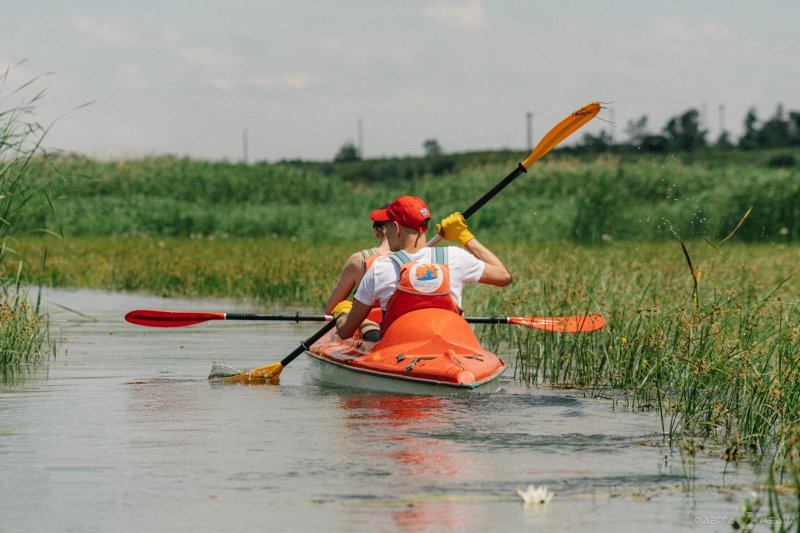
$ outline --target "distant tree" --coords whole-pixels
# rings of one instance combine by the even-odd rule
[[[660,153],[667,152],[670,146],[670,142],[668,138],[663,135],[656,134],[654,135],[645,135],[640,144],[642,150],[653,153]]]
[[[716,147],[724,149],[728,149],[733,148],[733,144],[730,139],[730,135],[728,131],[723,131],[719,136],[716,142]]]
[[[789,127],[790,141],[793,146],[800,146],[800,112],[794,111],[789,112]]]
[[[456,162],[452,157],[446,156],[439,156],[437,157],[431,158],[428,167],[428,171],[435,176],[446,174],[454,172],[457,168]]]
[[[593,135],[588,133],[583,136],[583,146],[586,150],[594,152],[601,152],[607,150],[612,144],[612,139],[610,134],[605,130],[601,130],[598,135]]]
[[[357,161],[361,159],[357,148],[353,143],[349,142],[344,144],[334,158],[334,162],[346,162]]]
[[[751,107],[746,114],[744,121],[744,132],[739,141],[739,147],[743,149],[754,149],[759,147],[759,139],[758,120],[755,108]]]
[[[442,148],[436,139],[428,139],[423,142],[423,146],[425,153],[425,157],[435,157],[439,156],[443,154]]]
[[[706,138],[707,130],[702,130],[699,121],[699,112],[695,109],[689,109],[681,115],[671,118],[664,128],[664,132],[673,147],[679,150],[690,151],[703,147],[707,145]]]
[[[628,120],[624,130],[628,137],[628,141],[631,146],[640,146],[647,133],[646,128],[648,120],[648,116],[644,115],[635,120]]]
[[[773,117],[772,117],[764,123],[759,133],[759,146],[763,148],[784,147],[790,145],[790,125],[784,114],[783,106],[779,104]]]

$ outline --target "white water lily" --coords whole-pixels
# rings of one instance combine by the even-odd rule
[[[536,487],[529,485],[524,491],[519,489],[516,490],[516,494],[527,504],[546,504],[550,502],[553,496],[553,493],[549,491],[546,486]]]

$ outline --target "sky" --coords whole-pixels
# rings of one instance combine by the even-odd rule
[[[534,143],[567,114],[592,101],[604,102],[603,121],[595,120],[569,141],[606,130],[618,140],[626,140],[626,124],[646,114],[650,133],[659,133],[669,119],[693,107],[700,111],[712,141],[723,127],[738,139],[746,111],[753,106],[762,120],[771,117],[780,103],[788,110],[800,110],[800,0],[687,1],[607,0],[603,2],[516,0],[326,0],[136,0],[26,0],[4,8],[0,37],[0,70],[8,70],[0,90],[0,111],[44,88],[47,94],[36,106],[36,120],[49,128],[44,144],[49,148],[108,160],[167,154],[210,160],[238,160],[331,159],[346,142],[362,146],[364,157],[422,155],[424,140],[436,139],[445,153],[504,148],[523,149],[527,146],[527,113],[531,113]],[[31,79],[33,83],[21,93],[13,90]]]

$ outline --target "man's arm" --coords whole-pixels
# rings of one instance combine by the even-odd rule
[[[362,272],[364,267],[361,252],[356,252],[350,256],[343,267],[336,284],[332,290],[325,307],[325,313],[330,314],[335,306],[340,302],[348,298]]]
[[[484,262],[485,266],[479,282],[485,284],[500,286],[506,286],[512,283],[513,279],[512,275],[501,261],[486,247],[474,237],[464,245],[465,249],[478,259]]]
[[[336,322],[337,334],[343,339],[351,338],[370,313],[372,306],[365,304],[354,298],[352,307],[349,313],[342,313],[337,317]]]
[[[443,219],[437,226],[437,232],[442,238],[459,242],[472,255],[486,264],[479,283],[501,286],[509,285],[513,280],[512,276],[505,266],[490,250],[480,243],[468,229],[466,221],[460,213],[456,212]]]

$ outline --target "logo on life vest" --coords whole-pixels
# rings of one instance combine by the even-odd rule
[[[409,279],[413,288],[422,293],[430,293],[434,292],[440,288],[443,282],[443,273],[440,266],[435,264],[431,264],[417,263],[411,267],[409,274]]]

